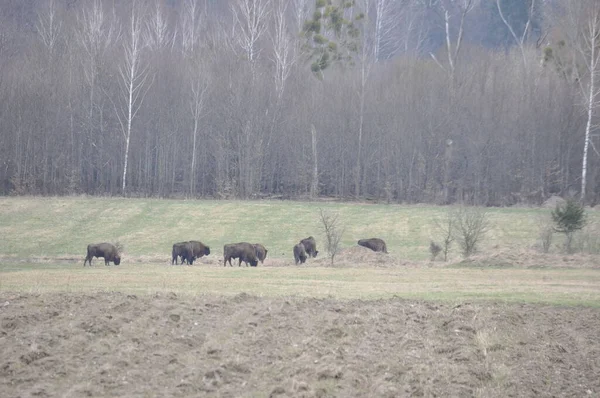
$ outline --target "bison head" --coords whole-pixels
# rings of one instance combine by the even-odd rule
[[[252,259],[251,261],[250,259],[250,264],[252,267],[256,267],[258,263],[258,260],[256,259]]]
[[[210,249],[207,245],[207,247],[205,247],[204,255],[209,255],[210,253]]]
[[[116,265],[120,265],[120,263],[121,259],[119,255],[118,255],[114,257],[114,264]]]

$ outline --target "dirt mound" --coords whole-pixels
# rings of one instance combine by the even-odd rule
[[[312,397],[335,396],[597,396],[600,392],[600,310],[593,308],[560,308],[534,305],[472,304],[447,305],[398,299],[375,301],[338,301],[326,299],[258,298],[241,293],[233,297],[179,297],[172,293],[148,296],[139,296],[114,293],[22,295],[1,293],[0,298],[0,389],[5,397],[22,396],[299,396]]]
[[[413,267],[427,266],[427,263],[397,258],[395,255],[381,252],[376,252],[362,246],[354,246],[341,249],[335,258],[335,267]],[[330,262],[329,258],[322,257],[317,259],[309,260],[314,266],[329,266]]]
[[[463,260],[455,264],[464,265],[471,265],[489,267],[512,267],[535,268],[545,268],[549,267],[556,268],[600,268],[600,255],[577,254],[567,255],[563,254],[541,253],[533,249],[502,249],[491,253],[485,253],[471,256],[469,259]]]

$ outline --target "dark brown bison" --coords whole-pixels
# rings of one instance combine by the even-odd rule
[[[239,262],[238,266],[241,266],[242,261],[254,267],[258,265],[258,258],[256,254],[256,249],[252,244],[245,242],[240,242],[242,243],[228,244],[224,245],[224,267],[229,261],[229,265],[232,266],[231,259],[234,258],[238,258]]]
[[[296,266],[299,262],[300,263],[304,264],[307,258],[307,254],[304,246],[303,243],[297,243],[293,248],[294,257]]]
[[[181,257],[181,263],[183,264],[186,262],[191,265],[196,259],[206,255],[210,255],[210,248],[201,242],[197,241],[191,241],[187,242],[181,242],[173,244],[172,255],[172,263],[178,264],[178,257]]]
[[[181,242],[173,244],[172,252],[172,263],[178,264],[178,258],[181,257],[181,262],[183,265],[186,261],[189,265],[193,260],[193,253],[191,249],[190,242]]]
[[[255,247],[256,255],[258,259],[261,263],[264,263],[264,261],[267,255],[268,250],[261,244],[257,243],[253,245]]]
[[[190,248],[192,254],[192,258],[191,263],[192,263],[192,265],[194,260],[201,257],[205,255],[209,255],[210,253],[210,248],[199,241],[189,241],[189,250]]]
[[[369,239],[362,239],[358,241],[358,245],[369,248],[370,249],[376,252],[380,252],[387,253],[387,248],[386,244],[382,239],[376,238],[371,238]]]
[[[311,236],[310,237],[303,239],[300,241],[304,246],[306,253],[311,257],[316,257],[318,253],[315,238]]]
[[[93,257],[103,257],[105,261],[105,265],[109,265],[110,261],[113,261],[115,265],[119,265],[121,258],[119,253],[117,249],[113,244],[109,243],[102,243],[98,244],[89,244],[87,247],[87,255],[84,261],[84,268],[88,260],[91,267]]]

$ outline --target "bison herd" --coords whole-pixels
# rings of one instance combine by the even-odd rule
[[[262,244],[258,243],[253,244],[245,242],[229,244],[224,245],[223,252],[223,265],[232,265],[232,259],[238,259],[238,267],[243,262],[248,266],[255,267],[260,263],[264,263],[268,251]],[[180,259],[182,264],[186,263],[190,265],[197,259],[211,253],[210,248],[199,241],[188,241],[173,244],[172,251],[172,264],[178,264]],[[110,243],[101,243],[99,244],[90,244],[87,248],[87,255],[84,261],[84,268],[88,261],[91,267],[93,257],[104,258],[105,265],[109,265],[112,261],[116,266],[120,264],[121,258],[118,250],[116,246]],[[293,247],[293,252],[295,264],[304,264],[308,258],[313,258],[317,257],[318,252],[315,238],[311,236],[303,239]],[[376,252],[380,252],[387,253],[387,248],[385,243],[382,239],[376,238],[362,239],[358,241],[358,245],[368,248]]]

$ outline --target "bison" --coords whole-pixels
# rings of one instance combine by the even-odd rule
[[[376,252],[379,252],[388,253],[386,244],[382,239],[376,238],[371,238],[369,239],[362,239],[358,241],[358,245],[368,248]]]
[[[177,264],[178,257],[181,257],[182,264],[186,262],[191,265],[196,259],[206,255],[210,255],[210,248],[201,242],[197,241],[191,241],[187,242],[181,242],[173,244],[172,255],[172,265],[173,263]]]
[[[307,254],[304,246],[303,243],[297,243],[293,248],[294,257],[295,261],[295,264],[298,265],[298,263],[305,263],[305,262],[307,258]]]
[[[316,257],[318,253],[315,238],[311,236],[309,237],[301,240],[300,243],[303,244],[306,252],[310,257]]]
[[[232,266],[231,259],[234,258],[238,258],[239,262],[238,266],[241,266],[242,261],[246,263],[246,265],[250,264],[251,266],[256,267],[258,263],[258,258],[256,254],[256,249],[252,244],[245,242],[240,242],[242,243],[228,244],[224,245],[224,267],[229,261],[229,265]]]
[[[255,249],[258,260],[262,263],[264,263],[264,261],[267,255],[268,250],[261,244],[257,243],[253,245]]]
[[[119,265],[121,260],[120,255],[117,248],[113,244],[109,243],[102,243],[98,244],[89,244],[87,247],[87,255],[84,261],[84,268],[88,260],[91,267],[93,257],[103,257],[105,261],[105,265],[109,265],[110,261],[113,261],[115,265]]]
[[[210,253],[210,248],[199,241],[189,241],[189,246],[188,246],[191,251],[192,256],[191,261],[192,265],[194,260],[201,257],[205,255],[209,255]]]
[[[172,252],[172,263],[178,264],[178,257],[181,257],[181,262],[183,265],[186,261],[189,264],[193,262],[193,253],[190,246],[190,242],[181,242],[173,244]]]

